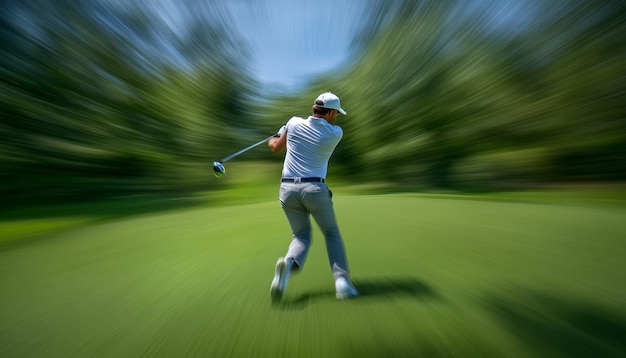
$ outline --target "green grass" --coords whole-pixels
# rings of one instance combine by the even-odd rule
[[[363,296],[347,302],[337,301],[320,231],[314,231],[315,242],[304,271],[293,276],[282,304],[272,305],[268,297],[275,259],[285,252],[291,236],[276,197],[277,185],[224,182],[226,192],[204,193],[195,198],[151,200],[149,206],[138,198],[97,205],[68,206],[55,212],[39,209],[6,215],[0,226],[6,244],[0,247],[0,357],[295,357],[425,356],[430,357],[626,357],[626,273],[626,211],[623,205],[609,205],[603,200],[578,202],[556,199],[550,194],[523,200],[505,195],[499,197],[398,194],[376,195],[347,195],[347,188],[335,188],[335,207],[347,249],[354,281]]]

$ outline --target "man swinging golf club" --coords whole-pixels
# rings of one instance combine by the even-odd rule
[[[336,220],[332,200],[332,194],[325,182],[329,159],[343,135],[342,128],[333,124],[339,113],[346,114],[340,105],[340,100],[335,94],[328,92],[318,96],[313,105],[313,115],[306,118],[292,117],[267,144],[274,153],[278,153],[286,149],[279,195],[280,202],[290,224],[292,232],[292,240],[284,257],[279,258],[276,264],[275,273],[270,290],[272,301],[280,300],[286,288],[292,270],[298,270],[303,268],[311,243],[311,215],[319,226],[324,236],[330,265],[335,281],[336,297],[341,300],[358,296],[358,292],[350,282],[347,260],[341,235]]]

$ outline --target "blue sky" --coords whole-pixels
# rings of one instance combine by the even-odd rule
[[[373,4],[384,4],[396,9],[403,0],[134,0],[143,11],[151,11],[158,15],[177,36],[185,37],[187,19],[191,16],[201,16],[209,22],[219,22],[234,32],[234,36],[243,40],[250,56],[246,60],[253,76],[272,92],[293,91],[306,84],[308,80],[342,66],[349,66],[355,39],[363,30],[363,26],[372,26],[372,16],[379,16]],[[493,15],[483,26],[502,32],[508,28],[517,29],[523,22],[524,17],[533,14],[521,10],[527,5],[525,1],[515,0],[500,0],[495,2],[487,0],[474,0],[463,9],[487,10]],[[107,0],[109,5],[125,7],[129,0]]]
[[[381,20],[376,6],[383,4],[392,9],[399,9],[404,0],[94,0],[95,4],[122,11],[149,12],[161,19],[165,28],[155,51],[164,51],[184,62],[180,53],[176,53],[175,46],[170,43],[171,37],[186,38],[190,19],[202,19],[206,25],[219,24],[224,28],[231,29],[235,38],[243,40],[246,50],[240,52],[245,59],[253,76],[272,92],[288,92],[299,88],[315,77],[342,66],[350,66],[357,36],[364,31],[364,27]],[[492,14],[489,24],[482,24],[500,32],[509,29],[517,30],[524,22],[524,18],[532,18],[532,13],[524,10],[527,4],[525,0],[474,0],[463,8],[464,12],[471,8],[486,9]],[[108,25],[123,33],[126,29],[126,24],[105,16],[100,21],[109,21]],[[131,33],[126,36],[138,36]],[[23,25],[26,30],[32,29]]]
[[[399,1],[397,0],[105,0],[106,6],[120,10],[151,12],[162,20],[168,31],[183,38],[186,36],[188,19],[201,17],[209,23],[218,23],[233,31],[233,38],[239,38],[244,42],[250,57],[246,59],[252,75],[272,91],[292,90],[305,84],[307,80],[345,64],[351,53],[354,39],[368,22],[372,12],[371,4],[380,1]]]
[[[256,1],[237,0],[225,2],[226,15],[233,21],[229,24],[237,30],[250,47],[252,55],[251,68],[256,78],[267,86],[288,89],[293,89],[303,84],[313,76],[333,69],[343,64],[348,59],[354,36],[360,31],[361,20],[365,17],[365,1],[318,0],[314,1],[260,0]]]
[[[344,64],[350,55],[354,38],[360,33],[367,20],[372,1],[393,1],[391,0],[130,0],[143,11],[150,11],[159,17],[169,29],[178,36],[185,37],[187,20],[191,17],[202,17],[211,22],[219,22],[234,32],[235,37],[241,38],[247,46],[251,57],[247,59],[253,75],[263,84],[276,90],[292,90],[306,83],[308,79]],[[107,0],[107,6],[123,9],[129,6],[129,0]]]

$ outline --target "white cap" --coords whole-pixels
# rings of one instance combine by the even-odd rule
[[[330,92],[326,92],[319,95],[314,103],[318,101],[322,101],[323,104],[322,107],[337,110],[344,115],[348,114],[341,107],[339,98],[334,94]]]

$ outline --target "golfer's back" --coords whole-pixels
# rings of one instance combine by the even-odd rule
[[[295,117],[291,118],[286,125],[287,129],[287,148],[282,175],[284,177],[314,177],[325,178],[327,173],[328,162],[335,148],[341,139],[343,134],[342,129],[338,126],[329,123],[322,118],[316,118],[311,116],[306,119]]]

